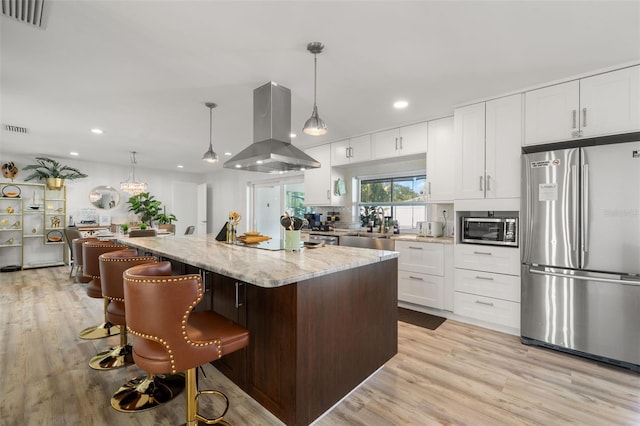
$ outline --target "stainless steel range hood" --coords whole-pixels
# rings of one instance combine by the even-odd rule
[[[291,93],[289,89],[274,82],[270,82],[254,90],[254,120],[253,124],[254,142],[248,147],[224,163],[223,167],[251,171],[274,173],[289,171],[296,171],[321,167],[320,163],[291,144],[290,140],[291,124]]]

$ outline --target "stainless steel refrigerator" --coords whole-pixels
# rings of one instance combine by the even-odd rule
[[[524,343],[540,345],[602,360],[640,371],[640,141],[522,154],[522,196],[521,200],[522,262],[521,339]]]

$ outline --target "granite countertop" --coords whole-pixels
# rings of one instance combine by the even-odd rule
[[[308,233],[311,235],[344,236],[352,236],[377,237],[385,235],[394,240],[432,243],[453,244],[455,238],[451,237],[426,237],[418,236],[415,234],[394,234],[390,233],[384,234],[377,232],[373,232],[369,233],[364,230],[338,229],[331,231],[318,231],[308,230],[302,231]]]
[[[327,246],[316,248],[303,248],[300,252],[274,251],[253,248],[216,241],[213,233],[203,237],[194,235],[184,236],[117,238],[118,242],[207,270],[262,287],[276,287],[361,266],[399,257],[395,251],[376,250],[335,246]]]

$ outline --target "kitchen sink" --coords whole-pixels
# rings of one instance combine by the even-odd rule
[[[339,241],[339,245],[344,246],[385,250],[395,250],[395,241],[386,235],[369,235],[365,236],[357,235],[358,236],[353,235],[351,236],[340,236]]]

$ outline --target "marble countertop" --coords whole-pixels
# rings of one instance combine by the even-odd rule
[[[273,251],[228,244],[214,240],[216,235],[210,234],[204,237],[192,235],[184,236],[117,238],[118,242],[207,270],[262,287],[276,287],[361,266],[399,257],[397,252],[336,246],[327,246],[316,248],[303,248],[300,252]]]

